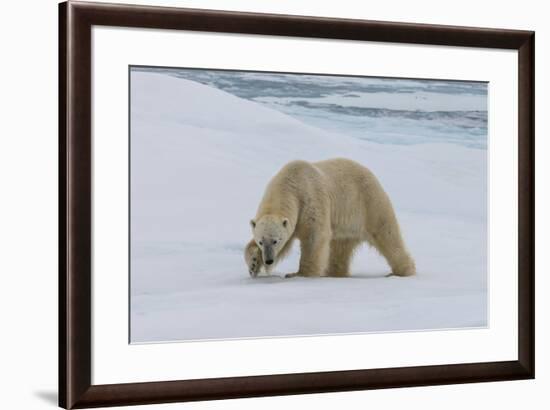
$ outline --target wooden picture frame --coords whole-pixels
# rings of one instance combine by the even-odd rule
[[[59,317],[59,405],[66,408],[75,408],[309,393],[523,379],[533,378],[535,365],[534,328],[534,46],[534,33],[529,31],[475,28],[309,17],[139,6],[71,2],[59,5]],[[518,255],[519,321],[518,360],[514,361],[289,374],[107,385],[91,385],[92,356],[91,311],[91,229],[92,172],[91,131],[92,106],[91,101],[91,29],[93,25],[199,31],[417,44],[509,49],[518,51],[519,95],[518,107],[519,187],[518,192],[519,222]]]

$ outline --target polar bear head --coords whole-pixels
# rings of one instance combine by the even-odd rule
[[[251,220],[251,224],[255,241],[262,253],[262,257],[265,264],[272,265],[276,260],[277,256],[289,239],[292,233],[288,218],[276,215],[265,215],[257,220]]]

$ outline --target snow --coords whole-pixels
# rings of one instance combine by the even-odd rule
[[[131,72],[131,339],[132,343],[187,340],[217,339],[482,327],[487,326],[487,194],[486,151],[448,144],[387,145],[370,142],[341,133],[323,131],[265,106],[195,82],[157,73]],[[251,237],[249,225],[268,181],[284,164],[293,159],[319,160],[344,156],[364,164],[377,175],[393,202],[408,246],[416,261],[418,275],[410,278],[384,277],[390,270],[382,257],[365,245],[354,258],[351,278],[282,278],[283,274],[297,270],[299,254],[296,248],[287,260],[278,265],[272,277],[250,278],[243,257],[243,248]]]

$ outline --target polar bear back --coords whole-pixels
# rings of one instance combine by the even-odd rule
[[[324,175],[325,183],[329,188],[327,192],[330,198],[331,220],[332,235],[334,239],[358,238],[371,242],[371,234],[381,223],[394,218],[393,208],[389,199],[375,175],[367,168],[351,160],[338,158],[319,162],[314,164]]]
[[[369,169],[349,159],[337,158],[312,163],[305,161],[293,161],[285,165],[270,182],[258,211],[257,217],[267,214],[296,215],[297,234],[299,235],[302,228],[323,221],[330,221],[333,239],[357,238],[370,241],[370,233],[381,223],[395,218],[390,201],[376,177]]]

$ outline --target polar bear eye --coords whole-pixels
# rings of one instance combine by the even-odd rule
[[[277,244],[278,240],[273,240],[273,243],[274,245]]]
[[[259,245],[262,246],[263,244],[263,242],[261,241],[259,241]]]

